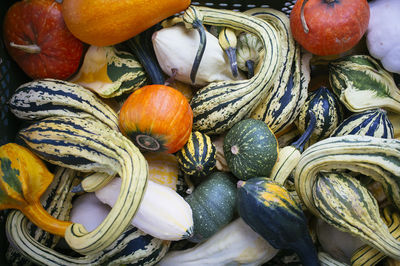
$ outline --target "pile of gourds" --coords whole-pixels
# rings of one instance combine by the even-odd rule
[[[305,51],[292,36],[289,18],[283,12],[268,8],[256,8],[241,12],[190,5],[183,14],[162,21],[159,29],[152,29],[152,40],[144,38],[149,30],[119,45],[88,48],[79,71],[68,80],[37,79],[20,86],[11,97],[9,105],[14,115],[26,122],[17,135],[18,144],[10,143],[0,147],[0,209],[15,209],[7,213],[6,232],[10,246],[6,256],[10,264],[33,263],[48,265],[115,265],[126,264],[149,265],[223,265],[230,264],[261,265],[273,259],[280,250],[292,250],[304,265],[374,265],[386,257],[400,261],[400,93],[392,74],[366,52],[354,51],[321,64],[326,59]],[[320,67],[328,74],[324,86],[313,87],[313,74]],[[355,242],[345,252],[337,252],[338,247],[345,244],[346,238]],[[322,239],[340,237],[338,243],[325,244]]]

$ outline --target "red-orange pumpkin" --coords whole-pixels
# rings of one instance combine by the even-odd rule
[[[336,55],[349,50],[357,44],[366,31],[368,26],[370,14],[369,7],[367,0],[298,0],[294,6],[290,16],[290,22],[291,30],[296,41],[300,43],[305,49],[314,54],[323,56],[328,55]]]
[[[141,88],[132,93],[124,103],[120,111],[119,118],[119,124],[121,132],[133,141],[141,150],[148,151],[165,151],[169,153],[173,153],[181,149],[187,142],[192,130],[193,118],[193,113],[188,101],[182,93],[170,86],[158,85],[148,85]]]

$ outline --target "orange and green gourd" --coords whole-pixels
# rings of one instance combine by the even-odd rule
[[[64,236],[66,230],[72,223],[68,221],[62,221],[55,218],[45,211],[40,202],[40,197],[46,190],[53,180],[54,176],[47,168],[42,160],[26,148],[14,143],[9,143],[0,147],[0,209],[18,209],[33,223],[44,230],[55,235]]]

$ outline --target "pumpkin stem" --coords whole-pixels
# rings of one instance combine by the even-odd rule
[[[37,45],[36,44],[26,45],[15,44],[14,42],[10,42],[9,45],[14,48],[16,48],[28,53],[32,54],[36,54],[41,52],[41,48]]]
[[[309,0],[304,0],[301,7],[301,11],[300,16],[303,29],[306,34],[309,32],[309,29],[307,24],[306,21],[304,14],[304,9],[305,5],[308,1]]]
[[[239,152],[239,147],[237,145],[233,145],[231,148],[231,153],[235,155],[237,155]]]
[[[29,205],[21,209],[25,216],[33,223],[40,228],[52,234],[64,237],[65,233],[67,229],[72,223],[68,221],[62,221],[55,218],[48,213],[42,206],[39,202],[34,202]]]

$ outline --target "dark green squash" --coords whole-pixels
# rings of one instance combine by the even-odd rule
[[[198,131],[194,131],[196,132],[192,132],[187,143],[176,154],[181,170],[186,174],[200,177],[209,175],[216,166],[216,148],[212,142],[210,137],[207,135]]]
[[[295,201],[287,190],[281,185],[265,178],[252,178],[246,181],[238,181],[238,206],[239,214],[246,223],[256,232],[264,238],[276,249],[290,249],[296,252],[299,256],[303,264],[308,266],[319,265],[317,253],[308,230],[306,218],[301,208]]]
[[[252,177],[260,176],[269,177],[271,171],[277,160],[279,147],[275,136],[266,123],[262,121],[250,118],[241,121],[234,125],[228,132],[224,140],[223,150],[228,166],[234,175],[239,179],[246,180]]]
[[[192,194],[188,195],[185,199],[192,209],[194,228],[194,234],[189,240],[192,242],[200,242],[210,237],[233,219],[236,208],[237,194],[234,180],[235,179],[228,174],[223,172],[214,172],[193,191]]]

